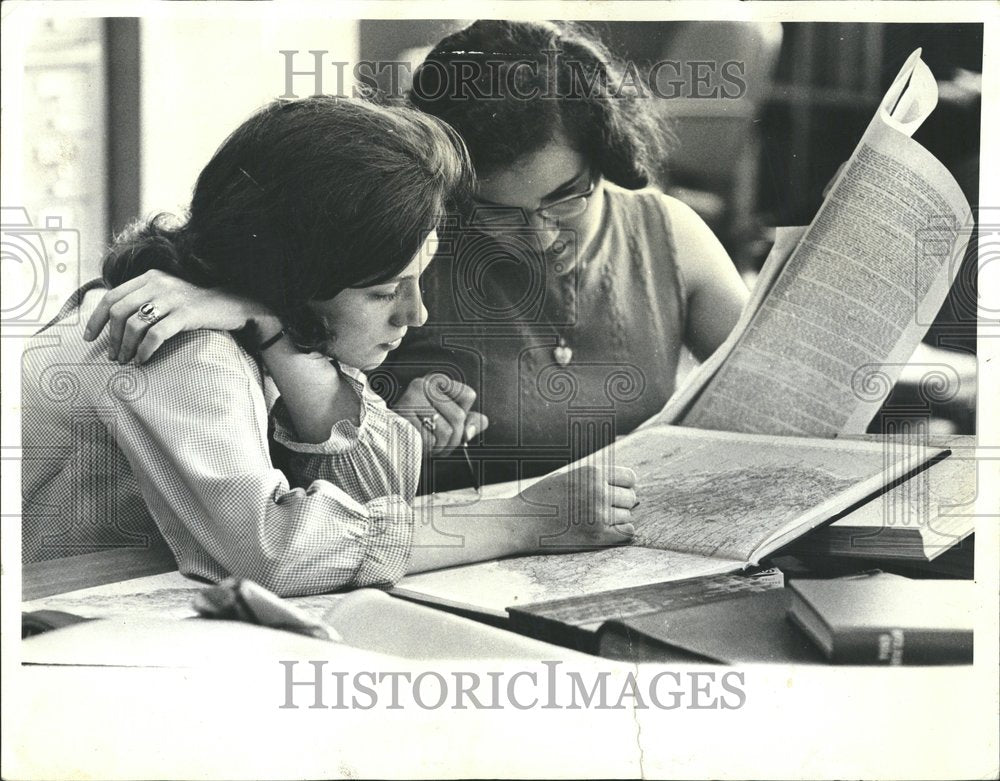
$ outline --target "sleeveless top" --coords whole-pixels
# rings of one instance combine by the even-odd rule
[[[488,416],[491,425],[469,450],[486,483],[541,474],[609,444],[659,411],[673,392],[686,319],[686,296],[682,277],[677,267],[666,196],[654,189],[629,191],[604,181],[602,222],[569,270],[532,247],[532,229],[509,229],[503,236],[489,237],[468,228],[441,232],[441,249],[422,277],[428,324],[412,331],[382,367],[368,374],[372,387],[393,405],[412,379],[437,370],[469,385],[478,393],[475,407]],[[426,468],[423,490],[447,490],[471,482],[462,456],[455,454]],[[564,366],[567,351],[557,349],[562,339],[572,356]]]

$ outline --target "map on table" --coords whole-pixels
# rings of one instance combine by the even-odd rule
[[[623,466],[635,470],[640,504],[632,513],[637,535],[632,545],[593,552],[528,556],[405,577],[395,590],[399,595],[500,615],[510,606],[734,570],[759,558],[789,540],[873,495],[943,452],[916,442],[879,442],[788,438],[659,426],[637,431],[585,460],[604,467]]]
[[[21,609],[25,612],[45,609],[62,611],[88,618],[102,618],[118,616],[148,616],[163,619],[181,619],[195,616],[196,612],[192,605],[195,595],[211,585],[185,577],[177,571],[45,597],[24,603]],[[323,615],[344,595],[329,594],[316,596],[287,598],[287,602],[306,613],[311,618],[322,621]]]
[[[637,533],[635,544],[700,555],[747,560],[775,533],[799,526],[808,527],[871,495],[941,451],[915,444],[793,438],[739,434],[663,426],[640,430],[595,456],[611,465],[631,467],[636,473],[640,505],[633,514]]]

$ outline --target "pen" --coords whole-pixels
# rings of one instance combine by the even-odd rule
[[[463,455],[471,476],[473,485],[477,493],[481,493],[481,486],[478,478],[478,474],[472,463],[468,450],[468,430],[466,429],[463,433],[461,445]]]

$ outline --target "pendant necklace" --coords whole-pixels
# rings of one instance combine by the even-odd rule
[[[558,345],[552,351],[552,355],[557,364],[564,367],[569,365],[572,361],[573,353],[572,349],[567,344],[565,339],[560,335],[558,338]]]
[[[575,267],[559,278],[561,313],[561,319],[565,327],[575,324],[576,319],[573,311],[576,298],[575,281],[577,271]],[[552,358],[560,367],[567,367],[573,360],[573,350],[569,345],[566,339],[554,325],[558,344],[552,350]]]

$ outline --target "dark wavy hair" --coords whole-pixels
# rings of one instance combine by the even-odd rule
[[[434,118],[406,108],[391,108],[360,101],[317,96],[299,100],[272,102],[251,116],[225,140],[198,177],[186,220],[172,223],[165,214],[133,226],[115,241],[103,263],[103,281],[112,287],[156,268],[204,287],[219,287],[259,302],[273,310],[302,349],[322,349],[331,334],[305,304],[335,297],[341,290],[381,284],[399,274],[411,261],[429,231],[472,185],[472,168],[465,146],[454,130]]]
[[[567,22],[480,20],[442,39],[415,71],[408,99],[410,104],[453,125],[467,144],[478,176],[486,176],[545,146],[558,130],[564,132],[575,148],[586,156],[607,179],[630,190],[647,186],[664,164],[670,137],[662,119],[655,116],[636,89],[621,89],[625,72],[597,36],[579,25]]]

